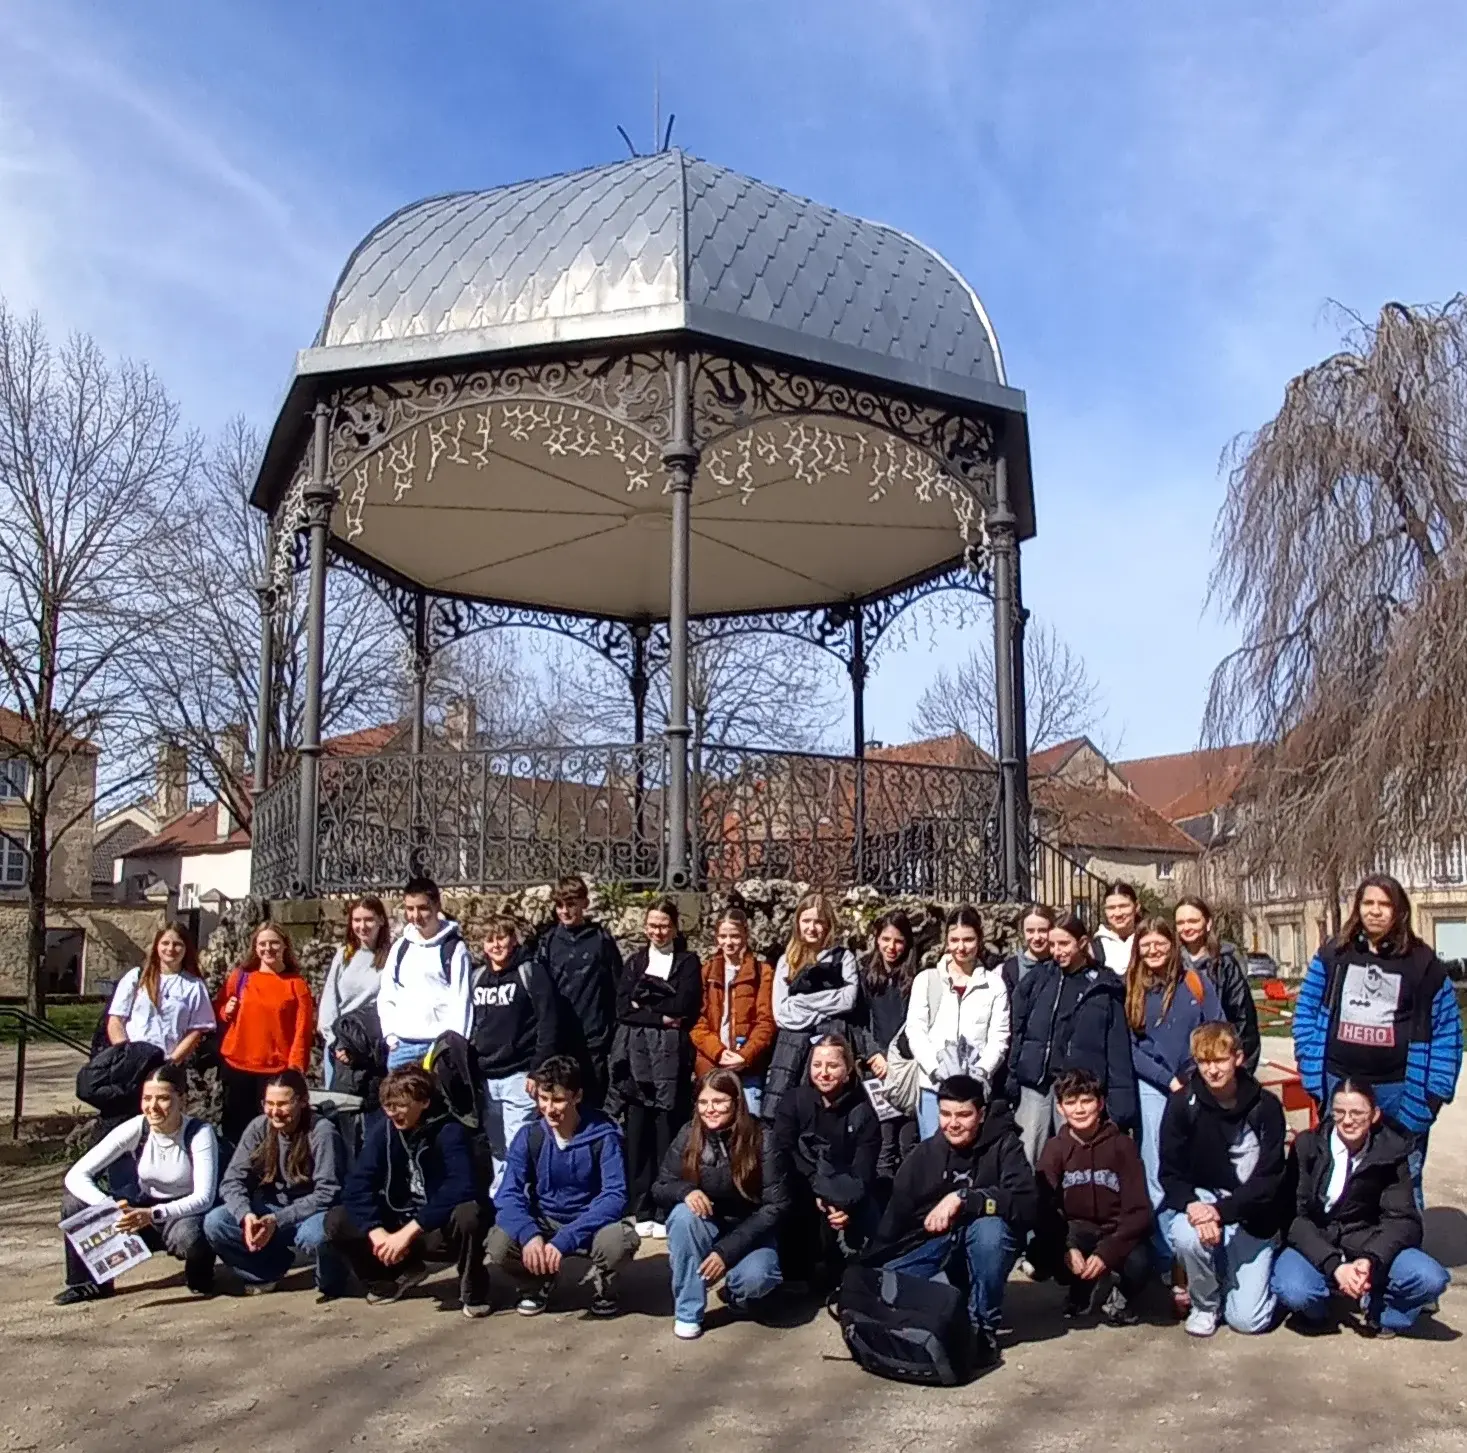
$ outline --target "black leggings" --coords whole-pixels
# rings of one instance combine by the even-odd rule
[[[625,1107],[625,1147],[629,1213],[634,1221],[658,1220],[663,1219],[654,1206],[651,1191],[661,1165],[677,1133],[689,1117],[685,1110],[663,1110],[629,1102]]]
[[[232,1145],[237,1145],[250,1122],[261,1114],[264,1088],[271,1075],[237,1069],[221,1062],[220,1073],[222,1096],[221,1119],[221,1134]]]

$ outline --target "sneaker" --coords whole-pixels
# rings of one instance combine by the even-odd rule
[[[1001,1365],[1002,1355],[995,1334],[988,1327],[974,1325],[975,1355],[974,1371],[980,1373]]]
[[[214,1274],[212,1264],[206,1269],[201,1267],[197,1268],[191,1267],[186,1261],[184,1281],[189,1293],[197,1297],[205,1297],[212,1296],[214,1292]]]
[[[53,1298],[54,1305],[65,1306],[81,1304],[109,1297],[115,1294],[115,1288],[111,1282],[101,1284],[87,1282],[67,1286]]]
[[[463,1317],[470,1319],[480,1319],[488,1317],[492,1312],[492,1307],[488,1302],[472,1301],[464,1301],[461,1307]]]
[[[526,1291],[521,1297],[516,1306],[516,1311],[522,1316],[534,1316],[543,1313],[548,1307],[553,1283],[549,1281],[542,1281]]]
[[[634,1223],[634,1228],[638,1236],[644,1238],[651,1238],[655,1236],[656,1223],[651,1220],[639,1220]]]
[[[1215,1313],[1202,1310],[1194,1307],[1187,1316],[1184,1325],[1185,1331],[1192,1336],[1202,1338],[1214,1336],[1218,1328],[1218,1319]]]
[[[589,1308],[590,1316],[598,1318],[607,1318],[617,1316],[620,1310],[615,1276],[604,1275],[594,1289]]]
[[[1063,1319],[1068,1321],[1082,1318],[1091,1312],[1093,1287],[1088,1283],[1079,1283],[1071,1286],[1067,1293],[1062,1312]]]
[[[667,1238],[667,1229],[665,1224],[661,1222],[652,1222],[650,1232],[652,1239],[664,1242]]]
[[[1139,1325],[1140,1318],[1130,1307],[1125,1296],[1120,1292],[1119,1288],[1114,1288],[1102,1307],[1100,1314],[1102,1325],[1119,1328]]]
[[[245,1296],[257,1296],[272,1293],[278,1289],[279,1281],[266,1281],[264,1282],[245,1282],[243,1288]]]
[[[1368,1318],[1361,1321],[1358,1325],[1360,1335],[1372,1339],[1388,1340],[1397,1337],[1395,1330],[1384,1327],[1376,1320]]]
[[[1310,1337],[1325,1335],[1333,1330],[1328,1320],[1324,1318],[1307,1318],[1295,1312],[1287,1317],[1286,1325],[1297,1334]]]
[[[1022,1275],[1032,1281],[1038,1280],[1036,1269],[1029,1257],[1023,1255],[1017,1263],[1017,1268]]]
[[[673,1326],[674,1336],[683,1340],[695,1340],[703,1336],[703,1326],[699,1323],[676,1320]]]
[[[731,1317],[741,1319],[751,1315],[749,1304],[745,1301],[732,1295],[726,1283],[720,1283],[716,1290],[715,1295],[719,1301],[727,1310]]]
[[[409,1268],[395,1279],[373,1283],[367,1290],[366,1299],[369,1305],[378,1305],[396,1302],[425,1279],[428,1273],[426,1265]]]

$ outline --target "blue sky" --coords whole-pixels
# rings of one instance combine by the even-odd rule
[[[577,168],[623,154],[615,124],[650,140],[654,66],[682,145],[714,161],[918,235],[970,277],[995,321],[1011,381],[1028,391],[1041,534],[1025,556],[1027,603],[1089,661],[1106,694],[1106,738],[1132,756],[1193,746],[1210,671],[1232,634],[1203,608],[1224,445],[1274,412],[1288,377],[1335,346],[1330,298],[1370,316],[1387,299],[1440,300],[1467,284],[1467,35],[1458,0],[1392,6],[1348,0],[1192,5],[1084,0],[1029,4],[847,1],[695,6],[666,0],[528,5],[260,0],[224,5],[8,0],[0,9],[0,294],[154,365],[202,428],[240,412],[267,425],[297,348],[309,341],[346,252],[379,218],[414,197]],[[901,739],[918,690],[961,641],[941,626],[880,663],[867,712],[875,736]]]

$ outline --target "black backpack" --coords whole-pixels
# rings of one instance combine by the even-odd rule
[[[853,1360],[866,1371],[892,1380],[935,1386],[955,1386],[970,1381],[978,1371],[978,1350],[963,1291],[957,1287],[858,1262],[847,1265],[833,1311]]]
[[[145,1040],[108,1045],[100,1050],[79,1070],[75,1086],[77,1098],[96,1109],[104,1117],[127,1117],[138,1113],[142,1087],[147,1078],[166,1058],[163,1050]]]

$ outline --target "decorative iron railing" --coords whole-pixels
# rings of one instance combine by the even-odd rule
[[[665,747],[658,741],[639,746],[533,747],[321,758],[319,781],[317,891],[343,893],[389,890],[421,871],[450,888],[505,890],[545,883],[571,871],[645,888],[661,883],[665,864]],[[1005,896],[997,848],[998,778],[989,770],[703,744],[693,752],[688,832],[696,886],[717,889],[751,877],[791,878],[839,889],[852,884],[939,901],[995,901]],[[262,794],[254,815],[253,891],[267,897],[285,896],[294,889],[300,768],[296,764]],[[1036,838],[1032,852],[1033,894],[1062,908],[1077,906],[1097,923],[1104,884],[1053,846]]]

